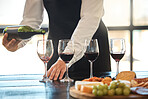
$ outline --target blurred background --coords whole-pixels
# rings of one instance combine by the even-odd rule
[[[130,70],[137,71],[148,71],[147,65],[148,66],[147,52],[148,48],[147,46],[148,38],[147,40],[148,34],[148,0],[104,0],[104,5],[105,13],[103,17],[104,22],[108,28],[109,32],[109,39],[114,38],[124,38],[126,41],[126,53],[120,62],[119,67],[120,71],[126,71]],[[25,4],[25,0],[0,0],[0,75],[15,74],[39,74],[44,73],[44,65],[42,61],[39,58],[36,51],[37,41],[38,39],[42,39],[42,35],[38,35],[33,37],[31,41],[24,47],[15,52],[10,52],[5,49],[2,44],[2,40],[3,36],[2,33],[2,29],[8,25],[18,25],[22,19],[24,6]],[[44,13],[44,20],[42,24],[42,28],[48,28],[48,19],[46,11]],[[111,56],[111,63],[112,71],[116,71],[116,65],[115,61],[114,61]]]

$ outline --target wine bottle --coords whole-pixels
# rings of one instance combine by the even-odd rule
[[[14,39],[19,40],[28,39],[35,35],[39,34],[43,34],[44,35],[45,34],[45,30],[41,29],[36,30],[30,27],[30,26],[19,25],[17,26],[10,26],[5,28],[3,32],[4,33],[8,33],[8,38],[7,39],[9,40]]]

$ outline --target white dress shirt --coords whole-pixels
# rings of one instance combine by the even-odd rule
[[[72,39],[74,40],[74,44],[75,52],[74,56],[70,63],[70,65],[71,65],[83,57],[84,53],[84,48],[85,40],[91,40],[91,39],[99,26],[100,21],[104,13],[103,4],[103,0],[82,0],[81,7],[80,15],[80,19],[77,25],[77,26],[74,31],[71,38]],[[35,29],[39,29],[41,24],[43,20],[43,13],[44,9],[43,0],[26,0],[25,8],[24,10],[23,19],[20,25],[26,25],[30,26]],[[19,43],[18,47],[20,48],[24,46],[28,41],[29,40],[23,40],[23,41]]]

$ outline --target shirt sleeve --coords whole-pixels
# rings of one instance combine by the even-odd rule
[[[23,19],[20,24],[21,25],[26,25],[31,27],[35,29],[39,29],[41,24],[43,20],[43,10],[44,12],[43,0],[26,0],[24,11],[23,15]],[[18,49],[26,45],[26,43],[30,40],[22,40],[18,45]]]
[[[70,62],[69,65],[70,66],[77,61],[83,57],[85,49],[85,40],[88,39],[86,40],[91,40],[94,34],[98,28],[99,26],[100,21],[104,13],[103,2],[103,0],[82,0],[81,7],[80,15],[80,19],[76,28],[71,38],[74,42],[74,46],[75,52],[74,56]]]

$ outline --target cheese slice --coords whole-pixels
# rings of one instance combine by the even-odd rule
[[[99,85],[104,83],[100,82],[95,82],[83,81],[76,81],[75,84],[75,89],[81,91],[82,91],[83,88],[80,87],[84,86],[82,87],[87,86],[90,88],[94,86],[95,85]]]
[[[94,86],[88,85],[81,85],[81,87],[80,91],[83,92],[88,93],[92,93],[93,87]]]

